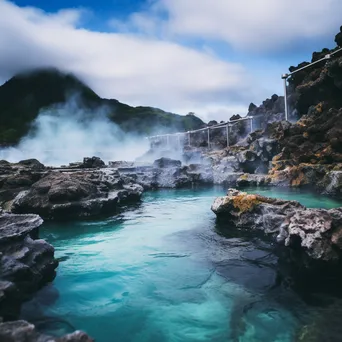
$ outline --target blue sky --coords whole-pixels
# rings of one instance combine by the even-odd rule
[[[282,91],[281,73],[287,72],[288,67],[310,59],[312,51],[334,46],[334,37],[342,23],[342,0],[276,0],[277,6],[274,0],[163,0],[103,0],[17,1],[0,0],[0,32],[7,32],[0,39],[0,83],[22,70],[36,67],[53,66],[75,73],[103,97],[115,98],[130,105],[148,105],[183,114],[193,111],[204,119],[226,119],[234,113],[246,114],[249,102],[261,103],[265,98]]]
[[[123,20],[133,12],[143,9],[146,4],[146,0],[100,0],[96,1],[92,0],[71,0],[51,1],[41,0],[33,1],[21,0],[11,1],[21,7],[27,6],[31,6],[39,8],[49,13],[53,13],[65,8],[86,9],[90,11],[86,16],[84,21],[87,28],[94,30],[107,31],[108,29],[107,21],[113,18],[117,18]]]
[[[33,6],[44,10],[50,12],[54,12],[64,8],[78,8],[82,7],[91,9],[98,14],[103,15],[108,17],[113,16],[119,16],[123,17],[133,12],[138,11],[142,9],[146,3],[144,0],[96,0],[98,1],[90,0],[60,0],[56,1],[38,0],[33,1],[21,0],[12,1],[19,6]]]

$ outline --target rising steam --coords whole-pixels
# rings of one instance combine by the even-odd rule
[[[65,104],[53,107],[41,112],[37,118],[33,123],[32,128],[27,136],[21,140],[18,146],[0,150],[0,158],[13,162],[17,162],[24,159],[35,158],[46,165],[57,166],[77,161],[82,161],[83,157],[90,156],[97,156],[101,158],[106,162],[113,160],[128,160],[132,161],[146,152],[149,147],[148,141],[143,137],[131,134],[124,133],[118,126],[108,119],[107,115],[108,109],[104,107],[91,111],[80,106],[77,100],[74,97]]]

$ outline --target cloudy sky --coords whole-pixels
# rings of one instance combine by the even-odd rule
[[[234,113],[245,114],[250,101],[258,104],[274,93],[282,94],[281,74],[287,71],[289,66],[311,58],[312,51],[334,46],[334,37],[342,23],[342,0],[127,0],[20,0],[14,1],[0,0],[0,85],[19,71],[34,67],[55,66],[67,71],[72,71],[88,84],[102,97],[113,98],[131,105],[148,105],[183,114],[193,111],[205,120],[213,119],[226,120]]]

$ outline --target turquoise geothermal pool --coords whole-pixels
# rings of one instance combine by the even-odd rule
[[[59,335],[76,329],[85,331],[99,342],[164,342],[230,341],[249,342],[253,341],[272,342],[297,341],[307,326],[318,320],[311,313],[316,310],[302,296],[284,285],[279,276],[278,257],[273,253],[274,243],[260,235],[246,234],[218,226],[210,207],[215,198],[226,193],[222,188],[191,190],[167,190],[145,193],[142,203],[130,207],[117,216],[98,221],[92,221],[46,224],[41,230],[41,235],[55,246],[60,263],[55,281],[41,291],[24,307],[23,316],[28,318],[44,331]],[[304,192],[274,189],[250,189],[247,191],[287,199],[295,199],[309,207],[333,208],[342,205],[336,201]]]

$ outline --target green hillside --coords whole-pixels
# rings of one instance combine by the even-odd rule
[[[9,80],[0,87],[0,145],[14,145],[29,132],[32,122],[38,115],[40,111],[48,108],[57,104],[65,103],[70,97],[76,94],[79,102],[85,109],[90,110],[96,115],[96,108],[105,107],[109,119],[120,126],[124,131],[138,133],[146,135],[155,132],[156,128],[162,128],[163,131],[181,131],[199,128],[204,125],[202,120],[193,115],[186,115],[186,116],[169,113],[159,109],[150,107],[132,107],[115,100],[102,99],[86,85],[74,76],[75,75],[63,73],[55,69],[41,69],[30,72],[19,74]]]

